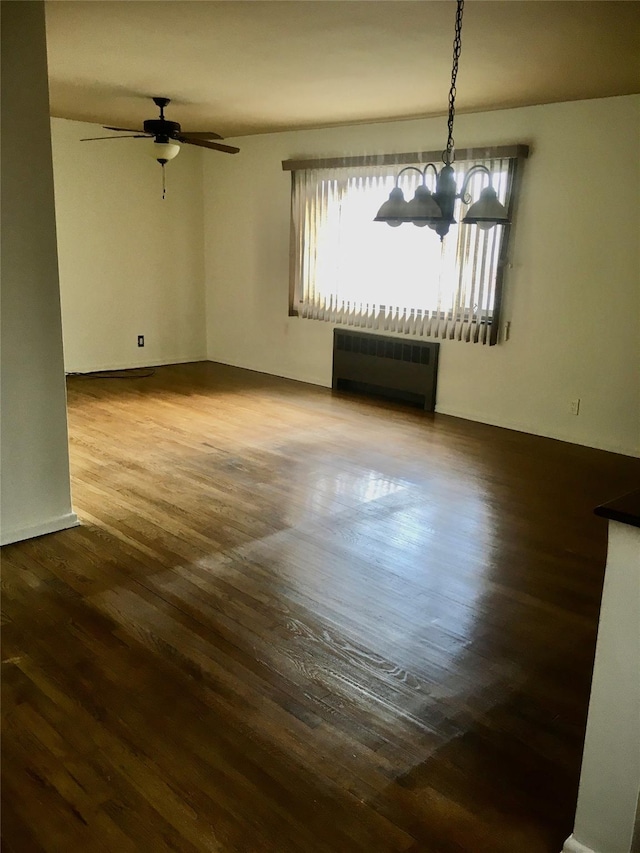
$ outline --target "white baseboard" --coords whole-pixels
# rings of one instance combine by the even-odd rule
[[[177,364],[182,364],[199,362],[208,360],[207,355],[202,356],[167,357],[157,358],[152,356],[146,357],[140,361],[115,362],[98,365],[86,365],[81,368],[79,366],[65,365],[65,370],[67,374],[76,373],[93,373],[107,371],[116,371],[133,369],[148,368]]]
[[[263,374],[327,388],[331,388],[331,379],[327,380],[319,376],[297,372],[265,370],[252,366],[225,358],[217,358],[209,355],[206,360],[215,364],[221,364]]]
[[[80,521],[75,513],[71,512],[38,524],[8,531],[3,531],[0,535],[0,545],[6,545],[47,534],[53,533],[80,525]]]
[[[556,432],[542,429],[531,424],[509,419],[498,419],[486,413],[453,408],[436,404],[435,414],[440,414],[542,437],[577,445],[590,447],[636,458],[640,457],[640,452],[637,447],[629,447],[605,441],[580,439],[572,434],[560,431]],[[297,370],[293,371],[283,370],[266,370],[251,364],[209,354],[206,360],[251,371],[273,375],[292,380],[327,388],[331,388],[331,379],[325,374],[321,376],[308,374]]]
[[[589,447],[635,458],[640,457],[640,452],[637,447],[631,447],[609,442],[591,439],[587,440],[580,440],[574,435],[568,432],[546,430],[538,427],[534,427],[528,423],[507,419],[497,419],[485,413],[479,412],[464,411],[449,407],[436,405],[436,413],[499,427],[581,446]]]
[[[561,853],[595,853],[597,852],[579,842],[571,835],[565,842]]]

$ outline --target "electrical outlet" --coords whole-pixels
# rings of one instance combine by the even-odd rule
[[[580,398],[579,398],[572,401],[571,402],[570,406],[571,414],[575,415],[579,415],[580,403]]]
[[[138,335],[137,342],[138,347],[143,347],[145,346],[144,335]]]

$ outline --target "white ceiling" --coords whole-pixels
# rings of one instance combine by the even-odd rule
[[[158,111],[148,98],[157,95],[173,98],[166,117],[181,122],[184,130],[214,130],[227,137],[281,130],[437,115],[446,112],[455,14],[454,0],[226,0],[217,3],[209,0],[46,0],[51,109],[54,116],[136,128]],[[465,112],[640,92],[640,3],[635,0],[568,0],[466,0],[457,99],[457,110]]]

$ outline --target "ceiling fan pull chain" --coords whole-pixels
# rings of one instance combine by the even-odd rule
[[[166,189],[165,168],[165,164],[161,162],[162,172],[162,199],[165,200],[166,194]]]

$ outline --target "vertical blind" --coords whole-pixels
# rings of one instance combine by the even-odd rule
[[[394,229],[383,223],[373,222],[376,212],[395,184],[396,166],[304,169],[292,172],[292,310],[301,317],[376,330],[494,344],[497,336],[490,333],[491,323],[496,323],[496,287],[499,280],[499,267],[504,262],[507,225],[484,231],[473,225],[454,224],[442,243],[432,229],[406,224]],[[480,161],[489,168],[498,197],[508,208],[516,160],[507,157]],[[411,171],[401,183],[406,198],[411,198],[421,178]],[[470,180],[469,192],[475,201],[487,180],[479,173]],[[472,162],[454,163],[458,187]],[[464,216],[467,205],[458,200],[454,215],[459,224]]]

